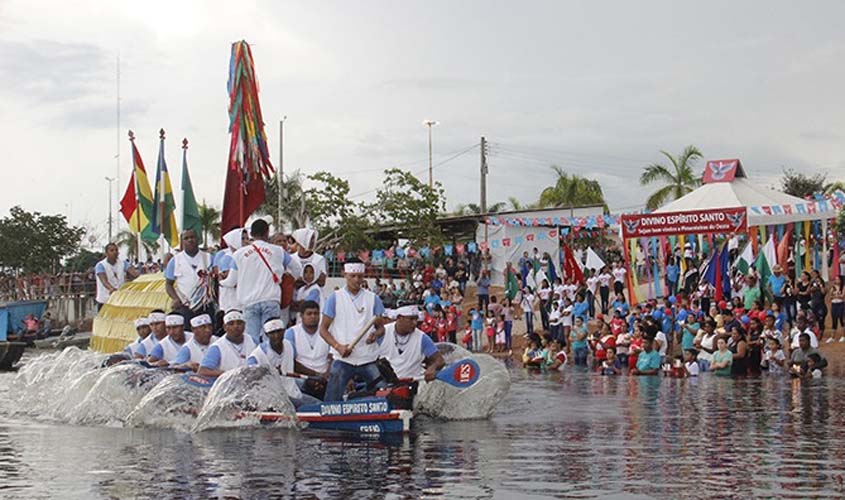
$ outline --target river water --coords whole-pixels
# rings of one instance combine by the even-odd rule
[[[234,429],[190,433],[171,430],[75,425],[20,416],[15,407],[22,398],[8,391],[15,374],[0,374],[0,498],[196,498],[219,497],[258,498],[428,498],[451,497],[520,499],[525,498],[739,498],[760,497],[825,498],[842,497],[845,468],[845,379],[837,377],[809,382],[771,377],[738,381],[711,376],[682,380],[653,377],[604,377],[570,368],[563,374],[531,374],[512,368],[513,386],[490,421],[448,422],[417,418],[412,435],[387,438],[359,438],[336,434],[278,429]]]

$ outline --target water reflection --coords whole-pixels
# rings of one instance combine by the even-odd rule
[[[845,395],[845,381],[835,378],[809,382],[770,377],[740,380],[712,377],[681,380],[652,377],[603,377],[575,371],[550,375],[526,374],[516,369],[511,393],[491,421],[445,422],[418,418],[413,435],[374,439],[272,429],[212,431],[194,435],[164,430],[60,426],[0,420],[0,495],[4,498],[181,497],[296,498],[364,497],[582,498],[591,496],[708,497],[756,497],[830,498],[844,495],[845,415],[837,406]]]

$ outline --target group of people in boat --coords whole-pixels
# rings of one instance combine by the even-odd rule
[[[295,244],[292,252],[269,241],[269,227],[263,219],[252,223],[248,238],[245,230],[239,229],[224,235],[228,248],[213,258],[198,248],[196,235],[190,229],[182,234],[183,250],[170,259],[165,272],[166,288],[174,303],[170,313],[158,309],[134,321],[138,337],[126,347],[126,356],[153,366],[190,370],[209,379],[245,365],[266,365],[283,376],[285,390],[296,407],[317,402],[342,400],[346,391],[358,384],[370,390],[385,386],[387,378],[379,360],[386,360],[399,380],[432,381],[445,363],[430,337],[417,328],[421,313],[417,305],[405,305],[388,312],[378,296],[363,286],[365,265],[353,260],[344,264],[345,285],[329,293],[321,303],[321,294],[312,293],[325,285],[325,260],[313,251],[316,234],[311,228],[294,231]],[[283,311],[280,302],[280,285],[284,274],[294,279],[297,292],[311,289]],[[219,280],[221,313],[220,328],[215,329],[214,305],[206,300],[208,275]],[[112,261],[108,267],[114,270],[123,267]],[[99,276],[98,285],[114,276]],[[120,284],[109,281],[109,288],[118,289]],[[305,276],[303,270],[309,268],[311,276]]]

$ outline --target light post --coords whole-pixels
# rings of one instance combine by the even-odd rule
[[[113,208],[111,204],[112,202],[112,183],[117,179],[107,176],[103,178],[108,182],[108,241],[112,243],[112,227],[113,221],[112,214]]]
[[[438,122],[434,120],[426,120],[422,123],[428,127],[428,138],[429,160],[429,187],[433,189],[433,174],[432,151],[432,127],[438,124]]]

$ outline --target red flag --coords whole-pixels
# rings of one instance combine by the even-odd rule
[[[262,178],[258,177],[253,177],[246,187],[242,188],[240,171],[227,168],[227,173],[221,222],[222,235],[232,229],[242,227],[251,214],[262,204],[265,198],[265,190]]]
[[[789,224],[784,232],[784,236],[781,240],[777,247],[777,259],[778,263],[785,269],[787,268],[787,261],[789,253],[790,246],[789,245],[790,236],[793,231],[792,224]]]
[[[582,283],[584,280],[583,274],[570,248],[565,243],[562,247],[564,254],[563,270],[566,277],[572,279],[577,283]]]

